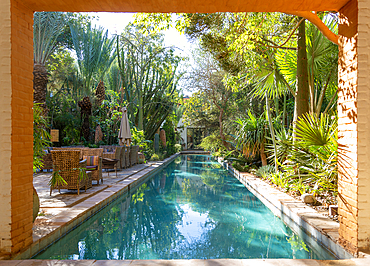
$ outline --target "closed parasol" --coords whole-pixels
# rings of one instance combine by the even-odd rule
[[[118,137],[119,139],[119,145],[125,145],[129,146],[131,142],[131,135],[129,122],[128,120],[127,109],[128,108],[124,107],[122,109],[122,116],[120,128]]]

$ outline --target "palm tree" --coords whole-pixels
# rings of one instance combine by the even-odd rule
[[[87,23],[86,27],[81,26],[79,23],[69,23],[73,46],[77,57],[78,73],[83,81],[83,88],[81,88],[83,96],[93,96],[93,86],[102,80],[116,57],[116,54],[114,44],[114,38],[108,38],[108,30],[104,31],[103,27],[95,28],[91,28],[91,23]]]
[[[82,88],[79,88],[84,97],[78,104],[80,108],[82,121],[81,132],[83,133],[85,140],[89,140],[90,134],[90,124],[89,117],[92,113],[92,104],[89,98],[94,96],[93,89],[93,85],[97,84],[95,92],[96,98],[95,105],[100,105],[105,95],[104,85],[102,81],[107,71],[110,67],[115,59],[116,55],[114,44],[114,38],[108,38],[108,30],[104,31],[102,27],[96,28],[92,28],[91,23],[87,23],[86,28],[77,23],[69,23],[74,48],[77,56],[78,74],[82,80],[83,84]]]
[[[331,42],[313,25],[309,24],[303,30],[303,19],[298,27],[300,35],[299,52],[303,52],[307,49],[307,56],[303,55],[299,55],[297,60],[297,51],[284,49],[271,50],[269,55],[265,59],[263,68],[255,77],[256,84],[252,92],[257,97],[263,98],[267,91],[269,98],[275,98],[283,96],[290,92],[295,98],[295,102],[299,101],[305,104],[305,106],[296,105],[297,117],[307,112],[319,114],[321,112],[326,113],[335,106],[337,93],[337,71],[338,49],[336,45]],[[327,16],[322,19],[332,32],[337,32],[337,23],[335,17]],[[299,78],[304,76],[308,79],[304,83],[304,93],[301,92],[302,85],[298,85]],[[298,66],[302,61],[302,57],[307,57],[307,66],[300,66],[298,71]],[[298,73],[306,69],[306,73]],[[306,38],[305,45],[302,41]],[[305,30],[305,38],[302,37]]]
[[[327,114],[321,113],[320,117],[315,114],[305,114],[297,123],[297,127],[294,132],[298,141],[291,143],[290,151],[286,161],[282,162],[287,166],[293,168],[299,167],[300,175],[309,183],[316,183],[325,189],[337,193],[338,164],[338,153],[337,118],[333,118]]]
[[[65,25],[65,18],[62,12],[36,12],[34,15],[34,64],[33,73],[34,77],[33,81],[34,97],[34,103],[40,103],[43,108],[45,108],[46,94],[48,79],[48,74],[45,65],[46,62],[50,56],[54,51],[57,45],[57,39],[64,29]]]

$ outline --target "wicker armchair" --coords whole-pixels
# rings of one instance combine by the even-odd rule
[[[66,181],[66,184],[61,185],[57,185],[54,187],[50,186],[50,196],[53,189],[58,189],[60,194],[60,189],[64,189],[77,190],[79,194],[81,188],[85,188],[85,192],[87,190],[89,179],[80,180],[79,176],[80,168],[84,168],[84,162],[80,162],[80,150],[53,150],[51,151],[53,163],[53,171],[59,171],[60,176]]]
[[[138,154],[139,146],[131,146],[130,149],[130,163],[132,167],[134,165],[137,164],[138,160]]]
[[[107,145],[103,145],[99,147],[102,148],[103,148],[103,158],[114,159],[115,159],[119,160],[117,164],[115,166],[115,170],[123,168],[121,162],[121,157],[122,147],[120,146],[113,146]]]
[[[81,149],[81,155],[83,159],[86,159],[86,157],[91,156],[97,156],[99,157],[98,162],[96,166],[92,168],[89,168],[89,165],[87,165],[87,170],[92,172],[91,177],[92,175],[92,180],[98,181],[97,182],[98,185],[100,179],[103,184],[102,169],[102,163],[103,149],[101,148],[83,148],[85,149]]]
[[[120,165],[121,169],[123,169],[127,168],[126,165],[126,150],[125,146],[119,146],[121,147],[120,160]]]
[[[82,149],[84,149],[84,147],[74,147],[70,146],[72,147],[53,147],[53,150],[63,151],[67,151],[74,150],[80,151],[80,160],[82,160]]]
[[[127,168],[131,166],[130,159],[129,154],[130,156],[130,147],[126,146],[120,146],[122,147],[121,156],[121,164],[122,168]]]
[[[41,170],[48,170],[53,169],[53,163],[52,156],[50,152],[46,153],[45,153],[42,160],[43,164],[43,166]]]

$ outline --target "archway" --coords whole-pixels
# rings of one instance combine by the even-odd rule
[[[202,12],[206,13],[227,11],[232,12],[250,11],[270,12],[277,11],[282,12],[332,10],[340,12],[339,41],[340,45],[338,110],[339,118],[339,144],[346,148],[340,151],[339,168],[339,192],[340,238],[341,244],[353,253],[363,250],[368,250],[370,246],[370,196],[367,192],[370,187],[370,172],[367,168],[370,161],[370,135],[368,126],[370,121],[370,84],[367,80],[370,73],[370,45],[367,41],[370,19],[368,12],[370,1],[346,0],[314,0],[310,1],[268,0],[264,1],[210,0],[163,1],[157,0],[146,1],[76,0],[51,1],[47,0],[1,0],[0,34],[1,38],[0,53],[0,80],[2,96],[0,100],[0,159],[1,163],[0,174],[0,208],[2,212],[0,218],[0,253],[15,253],[32,243],[32,125],[33,121],[32,110],[33,101],[32,82],[33,51],[32,47],[33,35],[32,28],[34,11],[70,11],[153,12]]]

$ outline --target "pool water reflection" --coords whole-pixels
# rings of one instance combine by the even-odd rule
[[[183,155],[146,181],[135,190],[116,201],[34,258],[43,259],[185,259],[247,258],[296,258],[335,259],[324,250],[314,250],[308,246],[236,179],[208,156],[204,155]]]

